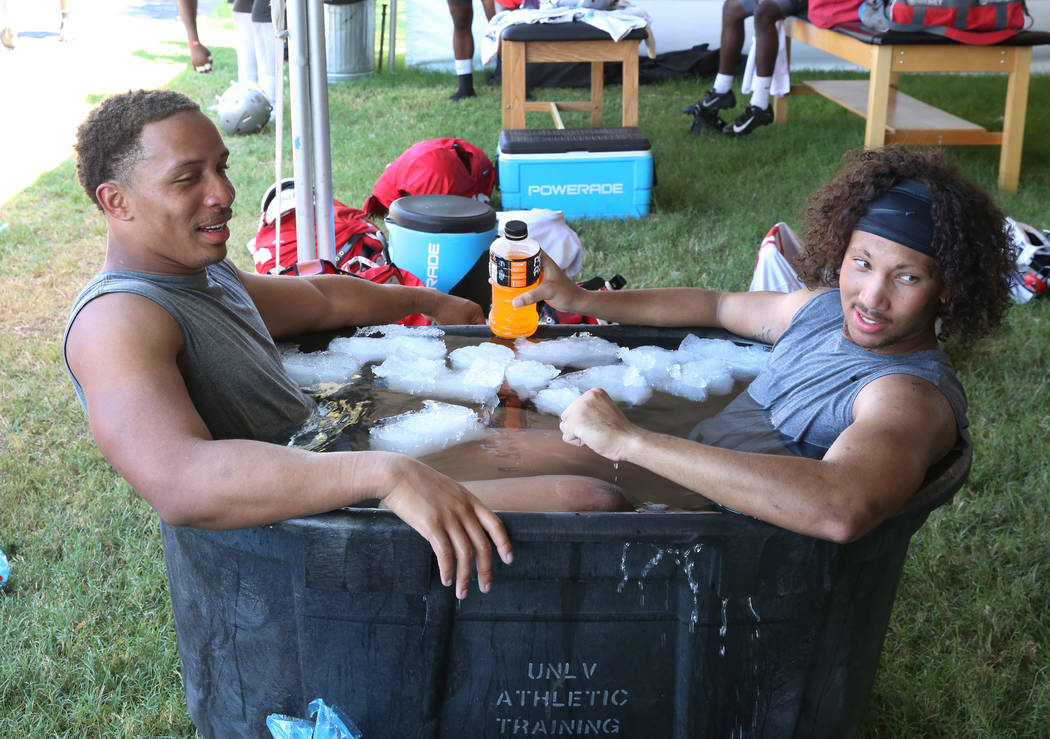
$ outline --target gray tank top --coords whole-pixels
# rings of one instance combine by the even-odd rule
[[[924,350],[903,355],[887,355],[868,351],[847,340],[842,333],[843,314],[839,290],[828,290],[817,295],[802,307],[774,346],[767,366],[746,391],[765,412],[767,422],[783,437],[796,443],[826,449],[853,422],[852,409],[857,394],[871,381],[889,374],[908,374],[927,380],[943,393],[951,406],[960,431],[968,426],[966,396],[946,354],[937,350]]]
[[[215,439],[240,438],[284,443],[305,420],[313,408],[313,403],[288,376],[281,363],[278,351],[253,302],[229,262],[220,262],[195,276],[165,276],[125,271],[101,272],[83,289],[74,304],[63,341],[63,356],[70,327],[81,309],[92,300],[107,293],[121,292],[137,294],[156,302],[173,317],[182,331],[185,343],[185,379],[191,400]],[[75,390],[86,413],[83,390],[70,370]]]

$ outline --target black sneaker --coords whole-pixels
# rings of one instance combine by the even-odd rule
[[[772,105],[768,106],[764,109],[749,104],[740,116],[730,124],[726,124],[722,132],[727,135],[734,136],[741,136],[749,134],[757,128],[772,123],[774,119]]]
[[[690,134],[695,135],[701,135],[708,132],[721,133],[727,124],[715,111],[699,111],[695,116],[690,130]]]
[[[734,94],[732,90],[722,93],[716,92],[713,88],[706,93],[702,99],[682,109],[683,114],[691,114],[695,116],[705,113],[709,114],[706,118],[716,117],[717,111],[735,107],[736,103]]]

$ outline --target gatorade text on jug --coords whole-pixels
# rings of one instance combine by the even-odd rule
[[[496,239],[490,248],[489,271],[492,288],[492,305],[489,317],[489,326],[494,335],[506,338],[526,337],[535,333],[538,323],[538,314],[536,305],[516,307],[511,303],[514,297],[535,288],[542,278],[540,247],[534,239],[528,238],[527,226],[523,221],[511,220],[504,225],[504,236]]]

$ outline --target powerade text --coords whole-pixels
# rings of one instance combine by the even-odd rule
[[[554,185],[550,184],[536,185],[530,185],[527,191],[528,195],[536,195],[548,197],[561,195],[568,196],[607,195],[624,195],[624,183],[595,183],[593,184],[562,184]]]
[[[425,285],[430,288],[436,287],[438,280],[438,272],[440,253],[440,243],[428,243],[427,263]]]

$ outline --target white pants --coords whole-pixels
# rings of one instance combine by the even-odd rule
[[[242,83],[257,84],[271,102],[275,100],[275,51],[276,45],[273,26],[267,22],[252,22],[250,12],[233,12],[238,70],[238,81]]]

